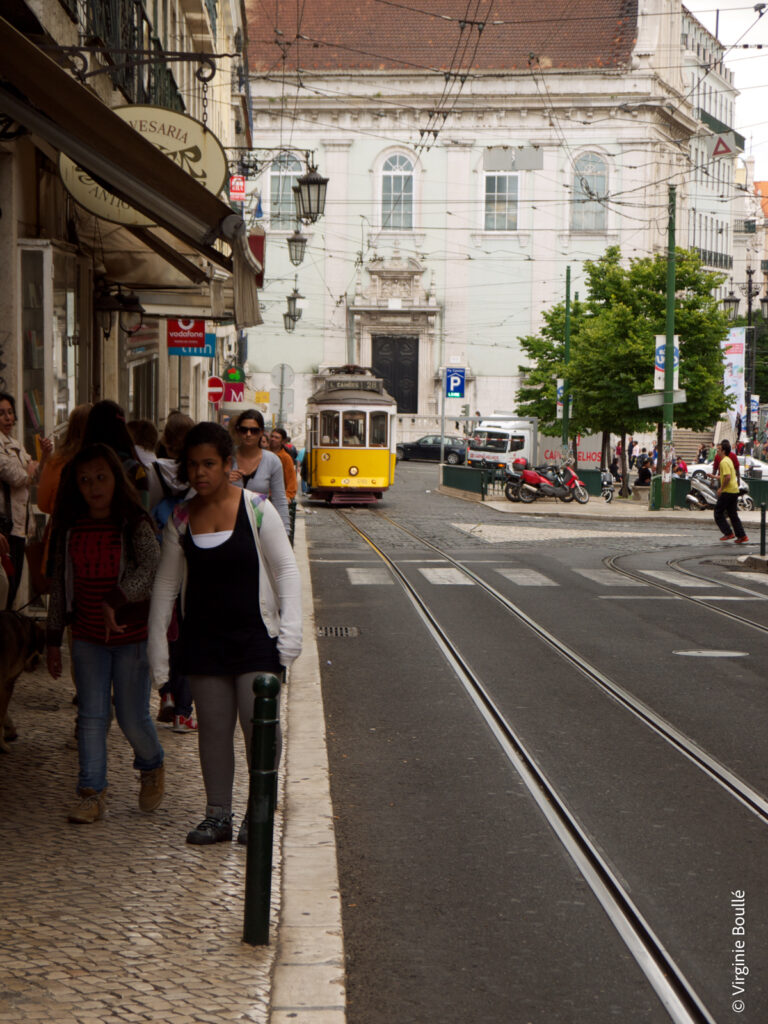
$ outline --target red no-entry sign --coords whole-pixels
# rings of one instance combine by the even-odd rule
[[[208,401],[215,405],[222,401],[224,393],[224,382],[220,377],[214,376],[208,377],[207,390]]]

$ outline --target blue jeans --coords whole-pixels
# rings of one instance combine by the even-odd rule
[[[145,641],[123,645],[107,646],[73,638],[72,649],[78,704],[79,789],[103,790],[107,784],[107,734],[113,689],[117,722],[134,751],[134,769],[149,772],[163,764],[164,756],[150,712],[149,702],[151,687]]]

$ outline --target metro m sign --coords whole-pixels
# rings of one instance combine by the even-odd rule
[[[167,319],[167,348],[191,348],[196,347],[203,348],[206,342],[205,337],[205,321],[189,319]]]

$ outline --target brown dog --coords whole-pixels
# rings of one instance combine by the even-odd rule
[[[45,630],[39,622],[19,613],[10,611],[0,611],[0,752],[9,752],[9,748],[5,741],[5,735],[15,736],[15,731],[7,713],[16,680],[22,672],[32,670],[39,660],[45,649]]]

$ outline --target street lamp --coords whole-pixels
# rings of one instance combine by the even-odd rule
[[[731,279],[731,289],[728,295],[722,299],[722,305],[730,321],[733,321],[737,318],[740,302],[739,298],[735,294],[733,290],[733,282]]]
[[[145,311],[137,295],[133,291],[126,294],[118,293],[118,301],[122,307],[119,316],[119,324],[124,333],[133,334],[140,330],[143,325],[143,316]]]
[[[301,234],[297,225],[292,235],[288,237],[287,241],[290,261],[295,266],[300,265],[303,261],[308,240],[307,237]]]
[[[108,291],[104,290],[97,293],[94,297],[94,310],[97,316],[97,321],[105,339],[109,338],[112,327],[112,318],[115,313],[119,314],[122,310],[122,306],[117,297]]]
[[[295,284],[293,292],[286,297],[287,303],[287,315],[291,317],[294,322],[301,318],[302,311],[298,306],[298,300],[305,297],[299,293],[297,286],[297,276],[295,279]]]
[[[308,172],[297,178],[297,185],[293,187],[294,202],[296,207],[297,219],[304,223],[314,223],[323,215],[325,206],[328,179],[318,173],[316,168],[310,162]]]
[[[284,329],[288,332],[294,332],[296,322],[292,316],[286,311],[283,315]]]

